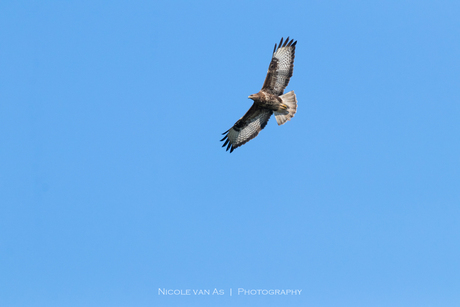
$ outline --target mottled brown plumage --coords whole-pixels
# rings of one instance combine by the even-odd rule
[[[297,42],[293,40],[289,41],[289,36],[284,43],[282,37],[277,49],[276,43],[273,53],[272,59],[269,66],[268,72],[261,90],[257,93],[249,96],[254,102],[251,107],[242,118],[237,121],[232,128],[223,133],[225,136],[221,141],[225,140],[223,147],[227,146],[227,150],[232,151],[257,136],[260,131],[265,127],[273,112],[279,126],[290,120],[296,112],[297,106],[297,102],[296,97],[293,91],[287,93],[283,95],[284,89],[286,88],[293,73],[293,64],[295,56],[295,47]]]

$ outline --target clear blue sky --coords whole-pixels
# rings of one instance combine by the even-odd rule
[[[460,5],[458,1],[81,1],[1,1],[0,16],[0,306],[452,306],[460,306]],[[261,90],[274,46],[284,35],[298,40],[294,73],[287,90],[294,90],[300,103],[295,118],[279,128],[273,117],[258,137],[230,154],[220,147],[221,133],[230,128],[252,105],[247,96]],[[237,295],[237,289],[302,289],[301,296]],[[160,295],[157,289],[223,289],[225,295]]]

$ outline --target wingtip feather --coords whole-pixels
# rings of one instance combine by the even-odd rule
[[[285,47],[289,41],[289,35],[284,43],[285,44],[281,47]]]
[[[293,40],[295,39],[288,40],[290,39],[289,35],[285,41],[283,37],[282,37],[279,44],[277,45],[276,43],[275,45],[273,53],[275,53],[277,50],[278,49],[285,47],[294,47],[297,43],[298,42]]]

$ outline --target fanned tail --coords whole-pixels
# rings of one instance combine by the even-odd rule
[[[297,108],[297,103],[296,96],[293,90],[283,95],[279,96],[282,100],[283,104],[287,105],[288,107],[287,109],[274,112],[275,117],[278,124],[279,125],[281,125],[290,120],[295,115]]]

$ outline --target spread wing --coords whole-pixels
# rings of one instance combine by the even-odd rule
[[[293,40],[289,41],[289,36],[284,43],[282,37],[277,50],[277,45],[275,44],[274,52],[272,58],[265,81],[261,90],[278,96],[282,95],[289,82],[289,81],[293,74],[294,61],[295,55],[295,46],[297,42]]]
[[[230,148],[230,152],[231,152],[238,147],[244,144],[250,140],[256,137],[259,133],[267,124],[269,119],[273,112],[271,110],[259,107],[254,103],[251,108],[247,111],[245,115],[236,122],[232,128],[223,133],[225,136],[221,141],[225,141],[222,147],[227,146],[227,152]]]

